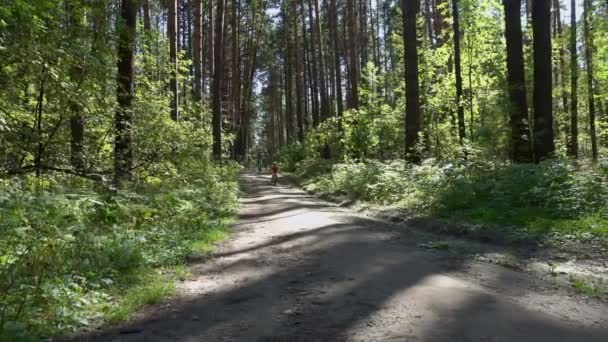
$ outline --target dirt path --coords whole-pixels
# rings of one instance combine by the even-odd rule
[[[130,325],[87,340],[98,341],[432,341],[608,341],[608,306],[598,301],[583,298],[551,283],[501,266],[477,261],[455,250],[438,250],[419,248],[425,237],[409,229],[356,214],[309,196],[301,190],[287,186],[271,187],[267,176],[244,174],[242,178],[243,197],[239,223],[235,224],[233,238],[219,249],[213,261],[193,266],[196,279],[181,284],[181,296],[164,304],[146,309]]]

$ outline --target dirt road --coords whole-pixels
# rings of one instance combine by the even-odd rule
[[[146,309],[129,325],[86,340],[99,341],[404,341],[518,341],[608,341],[608,306],[596,300],[586,299],[550,282],[497,265],[477,261],[469,255],[452,250],[428,249],[419,247],[426,237],[407,227],[395,225],[353,213],[312,197],[297,188],[284,185],[272,187],[267,176],[244,174],[242,178],[243,197],[239,220],[230,241],[220,247],[212,261],[194,265],[195,279],[180,285],[180,295],[164,304]]]

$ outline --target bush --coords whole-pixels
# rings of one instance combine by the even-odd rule
[[[49,336],[76,329],[102,320],[123,306],[121,293],[132,286],[139,286],[154,267],[165,267],[182,263],[191,252],[193,243],[206,238],[206,232],[214,233],[220,221],[236,211],[238,187],[235,179],[240,168],[234,164],[217,166],[189,159],[185,173],[172,173],[168,178],[158,174],[145,176],[146,181],[115,193],[100,189],[96,184],[84,182],[77,188],[73,179],[60,176],[49,177],[43,190],[32,188],[30,184],[38,181],[24,177],[0,182],[0,336],[0,340],[27,336],[28,331],[32,336]]]
[[[608,210],[606,204],[608,200],[608,184],[605,171],[600,167],[576,164],[567,160],[552,160],[537,164],[522,165],[480,160],[454,163],[440,162],[430,159],[419,165],[412,165],[398,160],[386,163],[375,161],[329,165],[326,161],[307,160],[300,163],[300,176],[308,177],[318,191],[341,195],[353,200],[397,207],[419,216],[443,216],[487,224],[486,228],[513,226],[520,228],[499,232],[515,239],[529,239],[536,240],[559,235],[587,238],[599,237],[608,242]]]

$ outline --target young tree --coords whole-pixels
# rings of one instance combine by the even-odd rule
[[[115,113],[115,132],[114,155],[114,182],[119,186],[122,181],[131,179],[131,174],[133,165],[132,134],[132,108],[134,96],[134,61],[136,36],[137,0],[122,0],[118,27],[119,37],[118,41],[117,88],[117,98],[118,106]]]
[[[533,157],[528,120],[528,109],[526,96],[525,71],[523,53],[523,46],[521,22],[521,0],[503,0],[505,12],[505,31],[507,51],[507,72],[508,90],[511,104],[509,109],[510,113],[511,139],[511,158],[514,162],[521,163],[527,163],[532,162]]]
[[[551,53],[551,6],[550,1],[546,0],[532,2],[532,21],[533,37],[534,81],[533,102],[534,112],[534,145],[535,161],[539,162],[545,159],[553,157],[555,148],[554,142],[553,123],[552,100],[552,77],[551,68],[552,64]]]
[[[403,24],[403,33],[405,49],[405,74],[406,96],[405,131],[406,135],[405,140],[405,146],[406,158],[411,162],[416,163],[420,163],[420,156],[417,148],[421,126],[421,114],[420,109],[419,86],[418,51],[417,32],[417,15],[420,10],[420,0],[402,0]]]

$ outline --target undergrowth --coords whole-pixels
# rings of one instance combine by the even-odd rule
[[[155,303],[175,291],[174,282],[187,277],[187,271],[182,265],[188,255],[209,252],[213,243],[226,237],[226,221],[234,214],[237,204],[237,175],[239,168],[234,164],[219,166],[194,161],[181,173],[169,169],[156,173],[163,176],[142,175],[143,180],[123,190],[111,191],[94,182],[58,175],[49,175],[45,178],[23,177],[0,181],[0,341],[27,341],[63,334],[105,322],[124,319],[143,305]]]
[[[564,239],[594,241],[608,246],[608,174],[601,164],[595,166],[564,160],[550,160],[537,165],[532,164],[520,165],[501,162],[475,161],[452,163],[428,160],[420,165],[413,165],[398,161],[387,162],[371,161],[342,163],[328,160],[308,159],[293,165],[292,169],[298,177],[304,179],[307,189],[343,197],[350,200],[398,208],[415,217],[437,217],[466,224],[446,225],[460,234],[489,237],[510,242],[556,242]]]

